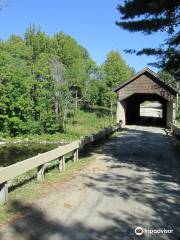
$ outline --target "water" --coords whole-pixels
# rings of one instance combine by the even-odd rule
[[[34,156],[38,154],[38,153],[42,153],[53,149],[59,146],[56,144],[6,144],[8,145],[4,145],[0,146],[0,167],[5,167],[10,165],[21,161]]]

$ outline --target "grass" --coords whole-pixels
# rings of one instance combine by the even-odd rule
[[[0,225],[1,225],[10,221],[17,217],[17,213],[11,210],[11,202],[16,200],[20,200],[24,203],[30,203],[36,199],[45,195],[49,192],[53,184],[57,183],[61,183],[70,179],[80,170],[87,166],[87,163],[91,161],[94,158],[92,157],[81,158],[78,162],[68,161],[66,165],[66,171],[60,173],[57,167],[51,170],[52,171],[47,171],[44,182],[38,183],[35,178],[36,174],[36,170],[32,170],[18,177],[13,180],[11,189],[14,189],[9,194],[9,200],[7,204],[0,206]],[[43,140],[50,141],[70,141],[82,138],[81,137],[95,133],[106,127],[112,126],[114,123],[111,117],[109,108],[95,107],[88,111],[77,110],[74,116],[68,119],[65,133],[57,133],[53,135],[42,135],[24,136],[8,140],[23,140],[25,137],[33,141],[39,141]],[[53,161],[52,164],[57,164],[57,161]]]
[[[0,226],[4,224],[9,222],[18,217],[18,214],[11,209],[11,202],[18,200],[22,201],[25,204],[29,204],[36,200],[37,199],[45,195],[51,190],[53,185],[62,183],[68,181],[74,177],[78,172],[87,166],[87,164],[91,162],[94,158],[95,157],[92,156],[88,157],[80,158],[78,162],[74,162],[71,160],[66,163],[66,171],[59,172],[58,167],[54,168],[53,170],[49,171],[45,174],[45,181],[41,182],[37,182],[36,178],[21,186],[20,188],[18,187],[14,190],[9,193],[9,200],[5,205],[1,205],[0,208]],[[34,170],[30,172],[22,175],[15,180],[14,184],[16,183],[27,179],[35,173]],[[57,163],[57,161],[53,163]]]
[[[91,109],[87,111],[81,110],[78,109],[73,116],[69,117],[66,124],[66,130],[63,134],[59,132],[51,135],[49,134],[35,135],[31,135],[21,136],[13,138],[9,137],[5,139],[11,142],[11,141],[24,140],[28,140],[36,142],[37,141],[55,141],[68,142],[79,139],[84,136],[94,133],[95,133],[102,129],[113,125],[115,120],[115,117],[113,121],[111,115],[109,108],[108,110],[108,108],[96,106]]]

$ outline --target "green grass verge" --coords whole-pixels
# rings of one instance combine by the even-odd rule
[[[27,139],[31,141],[58,141],[67,142],[79,139],[87,135],[98,132],[99,131],[104,128],[111,126],[115,123],[115,116],[113,120],[112,119],[111,114],[109,109],[104,107],[99,107],[97,106],[87,111],[79,110],[79,109],[75,112],[73,116],[68,118],[66,125],[66,130],[63,134],[59,132],[51,135],[50,134],[34,135],[26,135],[13,138],[8,137],[5,139],[9,141],[20,140],[27,140]]]
[[[52,185],[58,183],[58,184],[69,180],[79,171],[86,167],[88,163],[94,159],[94,158],[95,157],[92,156],[88,157],[80,158],[78,162],[74,162],[70,159],[66,164],[66,171],[62,171],[60,172],[56,166],[53,170],[51,170],[46,172],[45,177],[45,181],[41,182],[37,182],[36,178],[10,192],[8,196],[9,196],[9,201],[5,204],[0,206],[0,226],[11,221],[15,218],[18,217],[18,214],[12,210],[11,206],[11,202],[14,201],[19,200],[25,204],[30,203],[36,199],[41,197],[45,195],[52,189]],[[13,185],[17,184],[17,183],[27,179],[35,174],[34,170],[24,174],[17,178],[13,181]],[[54,162],[55,163],[58,161]]]

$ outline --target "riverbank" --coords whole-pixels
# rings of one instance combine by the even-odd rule
[[[89,135],[97,132],[104,128],[108,127],[114,124],[114,122],[112,119],[110,111],[108,108],[96,107],[95,107],[88,111],[77,110],[73,117],[74,118],[69,118],[66,125],[66,131],[64,132],[58,132],[54,134],[47,134],[37,135],[39,134],[29,135],[17,136],[15,137],[5,136],[2,134],[0,134],[0,145],[9,144],[29,144],[33,143],[42,144],[65,144],[78,139],[87,135]]]
[[[53,141],[41,140],[43,141],[39,140],[30,140],[26,139],[24,140],[18,139],[20,140],[5,140],[1,142],[0,141],[0,145],[18,144],[22,144],[26,145],[31,144],[40,144],[44,145],[49,144],[55,145],[53,144],[63,145],[67,144],[71,141]]]

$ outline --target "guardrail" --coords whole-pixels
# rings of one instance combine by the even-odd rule
[[[170,123],[171,131],[173,134],[174,135],[178,137],[180,137],[180,127],[179,127],[176,125],[172,123]]]
[[[0,203],[5,203],[8,199],[8,181],[26,172],[35,168],[37,168],[37,179],[38,181],[42,181],[44,180],[44,176],[45,170],[46,169],[49,162],[56,159],[59,159],[59,170],[61,171],[65,171],[66,155],[73,153],[74,158],[74,162],[78,160],[78,155],[79,149],[81,149],[86,145],[93,142],[98,140],[116,131],[122,127],[118,124],[113,127],[104,129],[98,133],[88,136],[87,136],[82,139],[63,146],[59,146],[59,147],[53,150],[43,153],[12,165],[2,168],[0,168]]]

